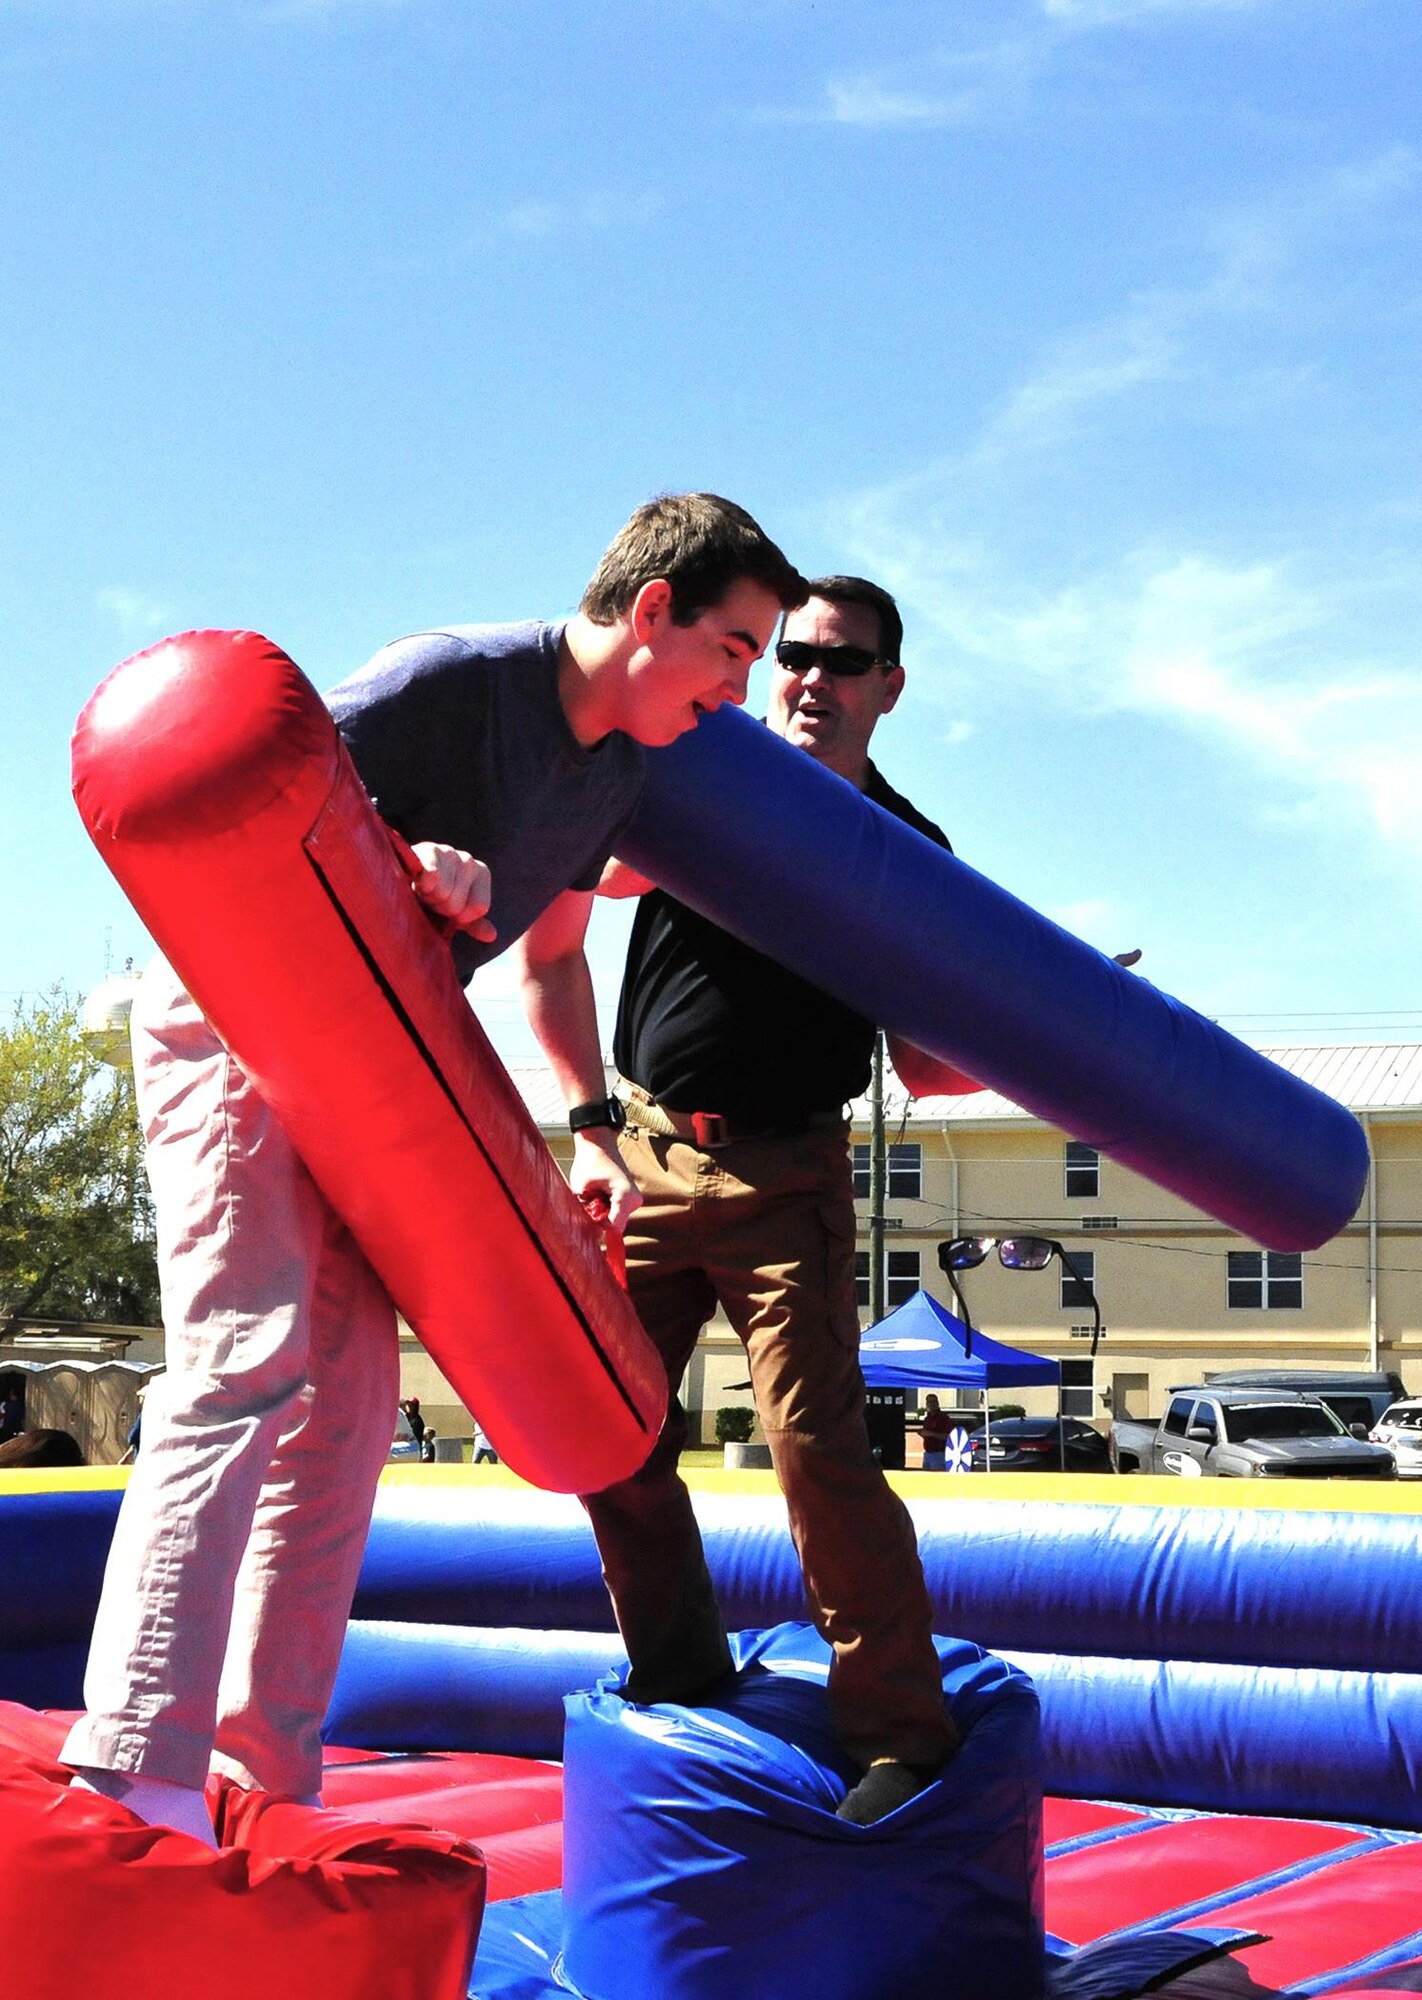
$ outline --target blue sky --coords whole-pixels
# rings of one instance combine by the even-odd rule
[[[80,988],[146,947],[67,799],[67,732],[93,684],[123,654],[187,625],[255,625],[327,686],[392,636],[444,620],[563,614],[620,520],[654,490],[709,486],[748,504],[806,570],[864,570],[901,596],[910,691],[877,740],[881,764],[979,868],[1105,948],[1144,947],[1143,973],[1243,1032],[1360,1039],[1422,1032],[1422,490],[1417,417],[1422,339],[1422,17],[1415,0],[974,0],[953,8],[827,0],[564,0],[556,6],[422,0],[0,0],[0,760],[6,892],[0,935],[0,1005],[59,980]],[[497,966],[480,1003],[506,1054],[528,1052]],[[614,994],[623,920],[608,911],[593,941],[602,990]]]

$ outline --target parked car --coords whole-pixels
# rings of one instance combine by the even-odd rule
[[[1369,1441],[1361,1423],[1348,1429],[1322,1400],[1282,1391],[1212,1386],[1182,1388],[1174,1394],[1164,1418],[1157,1423],[1119,1420],[1111,1426],[1110,1453],[1117,1470],[1195,1477],[1393,1478],[1397,1469],[1390,1451]]]
[[[1422,1478],[1422,1399],[1406,1399],[1393,1404],[1385,1411],[1369,1434],[1370,1441],[1386,1447],[1393,1453],[1399,1478]]]
[[[1001,1419],[991,1425],[990,1440],[980,1430],[972,1438],[972,1471],[1050,1472],[1062,1470],[1062,1441],[1065,1445],[1065,1469],[1070,1472],[1110,1473],[1112,1469],[1106,1438],[1089,1423],[1075,1418],[1022,1418]],[[1065,1438],[1059,1438],[1059,1423]]]

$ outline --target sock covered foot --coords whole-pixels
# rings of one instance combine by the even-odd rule
[[[859,1825],[873,1824],[906,1803],[933,1782],[940,1767],[913,1766],[894,1760],[884,1760],[874,1763],[837,1807],[837,1816]]]

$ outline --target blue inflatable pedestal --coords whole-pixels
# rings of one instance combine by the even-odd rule
[[[609,1680],[567,1702],[562,1964],[569,1987],[593,2000],[780,2000],[797,1993],[825,2000],[940,2000],[952,1989],[1007,2000],[1040,2000],[1045,1978],[1041,1901],[1041,1791],[1036,1694],[1024,1674],[965,1642],[938,1640],[945,1694],[965,1741],[938,1781],[898,1811],[868,1829],[837,1819],[834,1809],[858,1774],[833,1741],[824,1691],[829,1651],[809,1626],[789,1625],[735,1640],[739,1673],[722,1700],[700,1707],[637,1708],[618,1699]]]
[[[829,1651],[809,1626],[785,1625],[732,1638],[739,1674],[722,1699],[699,1707],[633,1707],[617,1698],[614,1677],[566,1700],[564,1889],[490,1904],[480,1937],[469,2000],[914,2000],[1130,2000],[1170,1977],[1258,1938],[1249,1932],[1140,1930],[1079,1950],[1042,1934],[1042,1817],[1036,1692],[1024,1674],[967,1642],[938,1639],[945,1696],[966,1740],[937,1783],[873,1827],[859,1828],[835,1818],[835,1807],[856,1776],[830,1732],[824,1690]]]

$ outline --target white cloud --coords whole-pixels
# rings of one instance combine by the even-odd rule
[[[1401,144],[1360,162],[1345,163],[1306,184],[1231,210],[1206,227],[1194,280],[1178,278],[1141,290],[1122,310],[1097,324],[1079,327],[1060,337],[1035,373],[1013,390],[979,436],[975,454],[980,460],[1063,441],[1081,423],[1099,419],[1103,405],[1168,382],[1198,378],[1211,368],[1216,347],[1225,344],[1224,368],[1236,368],[1233,346],[1239,321],[1279,307],[1282,282],[1296,262],[1307,262],[1338,233],[1401,202],[1422,180],[1422,154]],[[1249,393],[1286,397],[1312,384],[1314,370],[1292,361],[1288,366],[1261,365]]]
[[[1122,944],[1126,929],[1126,921],[1116,902],[1106,897],[1090,897],[1064,904],[1049,906],[1044,913],[1054,922],[1074,935],[1096,945],[1099,950],[1116,951],[1131,948]]]
[[[1393,663],[1346,651],[1347,607],[1340,592],[1298,582],[1287,567],[1266,563],[1232,565],[1198,553],[1159,558],[1136,554],[1043,598],[1001,577],[969,577],[938,561],[931,539],[907,542],[896,529],[897,569],[887,559],[887,544],[866,552],[866,564],[930,621],[977,673],[988,669],[994,685],[1026,677],[1066,712],[1147,716],[1217,746],[1231,761],[1299,791],[1299,811],[1270,811],[1275,829],[1311,827],[1342,809],[1369,822],[1378,841],[1414,866],[1422,860],[1422,650]]]
[[[1250,11],[1271,0],[1041,0],[1042,13],[1050,20],[1068,28],[1085,28],[1132,23],[1138,20],[1168,14]]]
[[[835,75],[826,80],[819,97],[809,103],[762,107],[756,115],[764,122],[837,125],[870,130],[959,127],[976,123],[1004,107],[1017,102],[1048,56],[1047,39],[1011,38],[975,49],[937,53],[918,66]]]
[[[40,17],[122,21],[149,18],[189,21],[199,13],[211,18],[227,16],[237,21],[279,26],[289,23],[318,25],[408,11],[418,0],[0,0],[0,14],[21,12]]]
[[[1181,366],[1179,341],[1169,323],[1172,316],[1149,302],[1125,320],[1070,336],[1040,370],[1010,395],[999,415],[980,440],[979,455],[985,457],[1028,444],[1058,439],[1068,434],[1079,416],[1102,404],[1177,373]]]
[[[1383,422],[1377,487],[1361,485],[1366,397],[1349,398],[1341,419],[1328,398],[1339,361],[1330,316],[1347,314],[1345,354],[1367,353],[1369,311],[1385,323],[1395,303],[1394,260],[1355,254],[1370,232],[1414,226],[1406,198],[1422,176],[1416,149],[1396,146],[1214,219],[1194,251],[1171,244],[1165,253],[1191,273],[1139,291],[1114,314],[1060,334],[1033,371],[1007,388],[960,449],[893,484],[846,498],[829,525],[853,566],[881,578],[943,641],[935,683],[916,675],[914,693],[970,717],[985,688],[1022,684],[1066,715],[1139,715],[1216,748],[1236,792],[1242,768],[1256,774],[1275,831],[1351,824],[1415,872],[1422,854],[1422,575],[1397,489],[1395,438]],[[1351,462],[1335,493],[1326,477],[1328,420],[1345,423],[1338,444]],[[1239,439],[1259,455],[1270,498],[1256,509]],[[1218,436],[1235,462],[1215,475],[1206,456]],[[1301,474],[1293,496],[1277,474],[1296,450]]]
[[[971,105],[961,96],[926,95],[892,87],[877,76],[832,79],[825,86],[825,105],[820,115],[823,122],[879,129],[920,125],[942,126],[962,122],[971,114]]]
[[[538,240],[575,232],[634,228],[648,226],[662,210],[662,197],[655,191],[645,190],[630,194],[596,190],[569,199],[553,200],[531,197],[514,202],[499,216],[497,226],[501,233]]]
[[[260,20],[279,25],[287,22],[319,25],[334,24],[345,20],[405,12],[412,6],[412,0],[264,0],[256,11]]]
[[[96,600],[97,609],[117,628],[124,641],[136,644],[158,636],[172,629],[176,620],[173,610],[161,601],[126,587],[108,587],[99,591]]]

